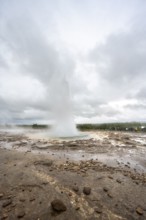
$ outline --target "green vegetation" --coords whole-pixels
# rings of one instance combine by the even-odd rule
[[[146,132],[146,123],[134,122],[126,122],[122,123],[110,123],[94,124],[77,124],[77,128],[82,131],[97,130],[103,130],[120,131],[131,131],[142,132]],[[35,124],[31,125],[19,125],[17,126],[25,128],[42,129],[46,129],[51,127],[51,125],[47,125],[43,124],[44,125],[38,124]]]
[[[38,129],[46,129],[51,127],[49,125],[41,124],[34,124],[32,125],[17,125],[17,127],[29,128]]]
[[[91,130],[103,130],[120,131],[142,131],[146,132],[146,123],[132,122],[128,122],[130,123],[111,123],[95,124],[79,124],[78,123],[77,128],[82,131]]]
[[[48,125],[43,125],[34,124],[33,123],[32,128],[38,129],[43,128],[45,129],[49,127]]]

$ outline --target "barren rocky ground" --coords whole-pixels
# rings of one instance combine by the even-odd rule
[[[125,219],[130,220],[146,220],[146,135],[141,133],[104,132],[90,132],[88,138],[78,140],[60,139],[35,138],[22,133],[18,134],[10,132],[2,131],[0,133],[0,219],[7,219],[11,220],[15,219],[36,220],[48,220],[52,219],[59,220],[92,220],[96,219],[109,220]]]

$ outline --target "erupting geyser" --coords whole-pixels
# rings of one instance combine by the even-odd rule
[[[51,94],[51,106],[55,122],[51,131],[51,135],[53,136],[62,137],[69,137],[78,136],[79,134],[76,128],[76,127],[73,116],[72,110],[72,106],[69,88],[69,85],[65,75],[64,74],[56,77],[54,76],[51,80],[51,88],[50,86],[49,91]]]

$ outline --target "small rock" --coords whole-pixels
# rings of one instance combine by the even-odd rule
[[[31,201],[31,202],[35,200],[35,197],[31,197],[29,201]]]
[[[42,185],[47,185],[49,183],[46,181],[44,181],[43,180]]]
[[[41,165],[48,166],[48,167],[52,166],[53,162],[52,160],[43,161],[39,160],[41,161],[35,161],[34,164],[37,165]]]
[[[138,207],[137,206],[136,211],[139,215],[143,215],[143,209],[140,207]]]
[[[21,141],[21,144],[25,144],[24,145],[28,143],[27,141]]]
[[[73,191],[78,192],[79,191],[79,187],[78,186],[74,186],[72,187]]]
[[[98,207],[97,207],[93,210],[96,212],[100,214],[101,212],[102,214],[102,209]]]
[[[134,182],[138,185],[139,185],[139,181],[137,180]]]
[[[51,205],[53,209],[54,210],[59,212],[66,211],[67,208],[66,207],[62,201],[58,199],[56,199],[52,201],[51,204]]]
[[[70,192],[67,194],[70,196],[72,196],[72,193]]]
[[[77,205],[75,209],[78,210],[81,208],[78,206]]]
[[[20,200],[18,201],[24,202],[25,200],[26,199],[22,197],[18,199]]]
[[[5,201],[4,202],[2,206],[5,207],[6,207],[12,203],[12,201],[13,200],[9,199]]]
[[[91,192],[91,188],[89,187],[84,187],[83,189],[83,193],[87,195],[89,195]]]
[[[107,195],[111,198],[113,198],[113,195],[109,192]]]
[[[113,179],[113,177],[109,175],[108,178]]]
[[[119,179],[115,180],[119,183],[123,182]]]
[[[0,198],[1,198],[5,195],[3,193],[0,193]]]
[[[107,187],[103,187],[103,190],[106,192],[108,192],[109,189]]]
[[[73,167],[74,171],[79,171],[80,169],[80,167],[79,166],[75,166]]]
[[[16,215],[18,218],[22,218],[25,214],[25,210],[24,212],[23,208],[19,208],[21,209],[16,210]]]

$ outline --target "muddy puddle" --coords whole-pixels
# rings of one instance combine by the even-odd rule
[[[102,131],[94,132],[81,132],[77,137],[65,138],[51,138],[47,136],[47,132],[45,131],[39,132],[41,131],[27,130],[23,130],[18,132],[13,130],[14,131],[6,131],[8,132],[1,131],[0,140],[0,147],[5,149],[12,150],[11,149],[27,153],[30,153],[46,155],[60,163],[67,161],[79,162],[80,161],[93,160],[101,162],[109,166],[115,167],[119,166],[128,169],[133,169],[140,173],[145,172],[146,174],[146,157],[145,159],[146,151],[146,135],[142,133],[133,133],[111,132],[100,132]]]

